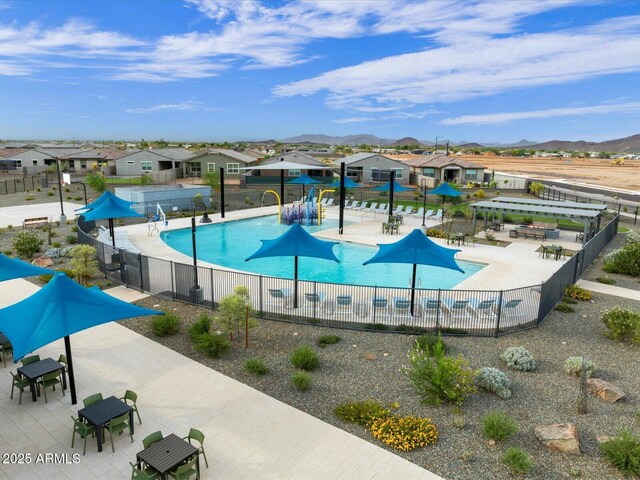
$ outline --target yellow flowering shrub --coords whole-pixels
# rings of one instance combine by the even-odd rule
[[[429,418],[423,418],[411,416],[402,417],[398,416],[391,416],[386,418],[382,418],[375,420],[371,426],[371,431],[375,438],[397,450],[408,451],[435,443],[438,437],[438,432],[436,427]]]
[[[389,409],[384,408],[381,403],[371,400],[351,402],[338,405],[334,410],[336,416],[345,421],[369,427],[375,420],[388,417],[390,413]]]
[[[576,300],[587,301],[591,300],[591,291],[580,287],[574,284],[567,286],[565,292],[565,296],[572,298]]]

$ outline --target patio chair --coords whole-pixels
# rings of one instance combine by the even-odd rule
[[[378,206],[377,202],[373,202],[366,210],[368,212],[370,212],[375,213],[377,209],[377,205]]]
[[[202,454],[203,458],[204,458],[206,467],[208,468],[208,461],[204,449],[203,445],[205,437],[201,431],[197,429],[191,428],[188,435],[182,439],[189,441],[187,442],[192,443],[191,440],[195,440],[199,444],[198,449],[198,454]]]
[[[433,216],[434,213],[432,209],[428,209],[425,214],[425,218],[427,219]]]
[[[304,294],[306,302],[305,303],[304,309],[319,312],[326,298],[326,293],[322,292],[317,293],[306,293]]]
[[[40,361],[40,359],[39,355],[31,355],[33,356],[25,357],[22,360],[22,364],[23,366],[28,365],[35,362]]]
[[[495,306],[496,308],[496,300],[494,299],[478,300],[480,299],[470,299],[469,304],[476,317],[480,318],[491,319],[495,319],[496,317]]]
[[[18,388],[20,392],[19,400],[19,404],[21,404],[22,395],[25,388],[27,388],[31,385],[29,381],[21,377],[16,373],[11,372],[12,378],[13,378],[12,383],[11,396],[9,397],[13,400],[14,388]]]
[[[424,207],[419,207],[419,209],[417,211],[410,213],[410,215],[416,217],[421,218],[424,212]]]
[[[348,200],[346,200],[345,203],[344,208],[347,209],[352,208],[350,207],[359,202],[355,201],[354,201],[350,204]]]
[[[432,216],[434,220],[442,220],[443,218],[443,211],[444,210],[440,209]]]
[[[95,427],[85,422],[80,418],[76,419],[75,417],[71,416],[74,423],[73,431],[71,448],[74,448],[75,436],[77,432],[84,441],[83,444],[83,457],[86,453],[86,447],[87,437],[90,435],[95,437]]]
[[[195,454],[194,457],[186,463],[177,467],[177,468],[168,472],[168,475],[172,478],[176,480],[186,480],[190,479],[194,475],[196,475],[196,479],[200,479],[200,476],[195,464],[196,464],[197,457]]]
[[[357,209],[360,205],[361,202],[357,201],[353,201],[355,202],[349,207],[345,207],[345,208],[352,209]]]
[[[351,295],[336,295],[336,311],[339,313],[353,313],[353,303]]]
[[[325,197],[321,199],[320,204],[320,205],[324,207],[324,205],[325,207],[328,200],[328,197]]]
[[[368,202],[367,201],[363,201],[360,206],[354,208],[354,210],[366,210]]]
[[[83,404],[85,408],[92,404],[97,402],[103,400],[103,397],[101,393],[97,393],[89,396],[84,399],[83,400]]]
[[[410,205],[408,205],[404,211],[402,211],[399,213],[401,216],[410,215],[413,210],[413,207]]]
[[[126,390],[124,396],[119,399],[128,404],[129,404],[129,401],[138,418],[140,424],[143,424],[142,423],[137,406],[136,401],[137,403],[137,395],[134,391],[128,390]]]
[[[132,468],[132,473],[131,480],[157,480],[160,478],[159,473],[151,467],[143,468],[142,463],[134,464],[129,462]]]
[[[393,305],[393,311],[392,315],[394,318],[401,317],[412,317],[411,310],[411,304],[410,300],[399,298],[394,298]]]
[[[113,437],[115,433],[120,434],[127,429],[131,439],[131,443],[134,443],[133,436],[131,430],[131,426],[129,420],[129,413],[124,414],[109,421],[109,422],[106,426],[106,430],[108,430],[110,434],[111,443],[112,447],[112,453],[116,452],[115,451]]]
[[[456,318],[467,318],[469,313],[468,309],[469,305],[469,300],[445,300],[444,303],[448,310],[451,317]]]
[[[58,371],[51,372],[44,375],[44,376],[37,380],[37,385],[41,385],[43,388],[45,399],[45,403],[48,403],[47,396],[46,392],[48,387],[52,387],[55,392],[55,385],[60,384],[62,387],[62,378],[61,380],[62,373],[59,369]],[[62,389],[63,396],[65,396],[64,388],[60,388]]]
[[[376,213],[386,213],[388,210],[388,205],[385,203],[383,203],[377,208]]]
[[[267,304],[268,305],[276,306],[284,308],[289,308],[289,301],[291,297],[291,290],[286,288],[269,288],[269,292],[271,299]]]
[[[374,319],[380,316],[389,316],[389,311],[388,300],[383,297],[373,297],[371,302],[372,310],[372,316]]]
[[[68,371],[68,364],[66,355],[62,354],[60,354],[58,359],[58,363],[60,363],[64,365],[65,369],[65,371]]]
[[[398,205],[394,211],[393,210],[392,215],[399,215],[402,211],[404,209],[404,205]]]
[[[513,300],[503,301],[500,311],[501,319],[509,320],[520,317],[524,317],[524,314],[519,307],[522,302],[522,299],[511,299]]]
[[[428,298],[423,298],[420,303],[425,316],[428,319],[432,319],[437,322],[441,322],[445,314],[444,309],[443,311],[442,301],[440,300]]]
[[[155,443],[163,439],[163,435],[161,431],[157,431],[152,433],[147,436],[142,440],[143,446],[145,449],[149,447]]]
[[[335,206],[334,203],[334,198],[330,198],[324,206],[325,207]]]

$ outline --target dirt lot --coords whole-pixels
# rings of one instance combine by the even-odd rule
[[[480,156],[464,155],[459,157],[485,166],[488,170],[498,170],[506,173],[525,174],[535,178],[572,180],[578,182],[632,190],[640,190],[640,160],[625,160],[624,166],[612,165],[612,160],[600,159],[527,157],[523,158],[515,157]],[[416,158],[416,155],[400,155],[395,158]]]

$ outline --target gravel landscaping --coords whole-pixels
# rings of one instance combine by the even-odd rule
[[[183,323],[181,334],[163,338],[154,337],[149,326],[152,319],[142,318],[121,322],[126,326],[208,366],[312,415],[384,448],[366,428],[340,421],[333,413],[334,407],[343,402],[372,399],[387,405],[397,402],[400,406],[394,413],[432,418],[440,433],[436,445],[405,453],[395,453],[448,479],[511,478],[509,471],[499,460],[508,446],[517,446],[529,452],[535,468],[522,478],[551,479],[570,477],[572,468],[588,479],[615,479],[624,477],[607,464],[599,450],[596,435],[616,435],[621,428],[628,427],[637,431],[640,390],[640,347],[617,343],[604,337],[605,328],[600,319],[601,310],[617,306],[639,309],[637,302],[595,293],[591,302],[578,302],[573,313],[552,312],[538,329],[499,338],[444,338],[454,355],[461,354],[476,368],[491,366],[505,371],[513,382],[513,396],[506,401],[484,391],[471,396],[460,409],[449,406],[434,407],[420,404],[412,385],[401,372],[402,367],[408,365],[407,353],[416,336],[336,330],[312,326],[258,320],[258,327],[249,330],[249,350],[244,350],[243,334],[228,352],[217,359],[210,359],[195,352],[186,332],[187,327],[206,309],[155,298],[146,298],[139,304],[176,313]],[[579,415],[575,412],[580,380],[563,373],[563,364],[567,357],[584,355],[600,367],[596,376],[620,386],[628,396],[612,405],[590,396],[588,415]],[[582,456],[570,456],[549,451],[533,435],[534,427],[556,423],[574,423],[580,436]],[[290,377],[295,371],[288,359],[293,348],[310,343],[320,355],[320,369],[311,372],[312,386],[307,392],[299,392],[291,384]],[[503,409],[517,421],[521,431],[509,440],[493,446],[482,436],[480,418],[488,411]],[[521,345],[530,350],[538,365],[537,371],[523,373],[507,369],[497,358],[507,347]],[[244,372],[243,363],[254,356],[262,357],[270,370],[270,374],[260,377]],[[336,333],[342,339],[336,344],[321,348],[315,345],[318,336]]]

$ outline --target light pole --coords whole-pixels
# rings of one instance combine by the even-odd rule
[[[422,191],[423,197],[423,206],[422,223],[423,228],[425,225],[426,196],[427,190],[427,182],[425,178],[422,178],[420,182],[420,187]]]
[[[204,296],[203,289],[199,286],[198,275],[196,241],[196,208],[202,204],[204,214],[200,220],[200,223],[211,223],[211,220],[208,215],[206,204],[202,200],[194,203],[191,222],[192,245],[194,276],[194,285],[190,288],[191,299],[193,303],[197,304],[202,303]]]
[[[76,182],[72,182],[72,184],[78,184],[82,185],[84,192],[84,197],[85,207],[87,204],[87,191],[86,186],[83,182],[77,181]]]
[[[438,146],[438,139],[445,139],[445,137],[436,137],[435,143],[434,154],[435,154],[439,153],[437,152]]]

